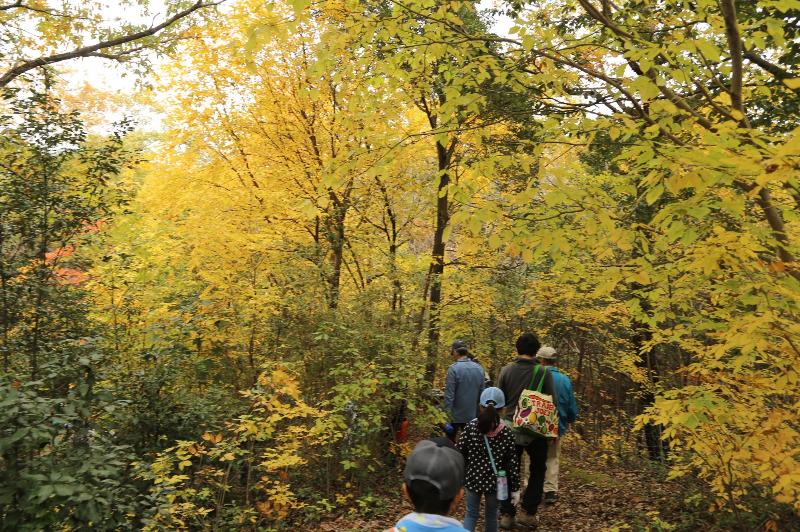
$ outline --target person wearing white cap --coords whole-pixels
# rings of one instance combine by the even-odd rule
[[[571,381],[569,377],[560,372],[556,366],[558,354],[554,348],[549,346],[543,346],[537,351],[537,356],[543,366],[547,366],[553,376],[553,384],[557,391],[556,405],[559,413],[559,436],[548,447],[544,485],[544,498],[545,504],[554,504],[557,499],[560,451],[562,437],[566,432],[570,423],[574,423],[578,413],[578,409]]]

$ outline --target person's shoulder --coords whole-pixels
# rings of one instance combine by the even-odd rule
[[[416,530],[416,524],[414,518],[418,515],[414,512],[407,514],[400,518],[394,526],[385,532],[408,532]]]
[[[510,362],[502,367],[499,371],[496,386],[497,386],[502,388],[509,376],[513,371],[513,362]]]
[[[466,434],[466,435],[470,436],[478,432],[477,424],[478,422],[476,418],[467,423],[462,430],[462,435]]]
[[[507,424],[504,423],[503,429],[502,429],[498,435],[499,436],[504,439],[507,438],[514,438],[514,432],[512,428]]]
[[[512,360],[506,364],[501,368],[501,374],[506,373],[513,370],[516,366],[516,360]]]
[[[507,364],[503,369],[509,375],[513,374],[524,373],[531,371],[532,365],[524,362],[520,362],[517,358]]]

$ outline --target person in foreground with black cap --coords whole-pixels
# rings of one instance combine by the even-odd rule
[[[415,511],[401,518],[394,527],[386,532],[466,532],[460,522],[447,516],[453,512],[463,497],[463,488],[465,469],[463,455],[445,438],[436,438],[420,441],[408,457],[404,472],[403,495],[413,503]]]
[[[456,440],[457,433],[469,422],[477,417],[479,398],[484,386],[484,368],[470,358],[470,353],[466,342],[462,340],[457,340],[452,343],[451,352],[455,361],[448,369],[445,384],[445,410],[451,419],[449,424],[453,430],[448,433],[452,441]]]

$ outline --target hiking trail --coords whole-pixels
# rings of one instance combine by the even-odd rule
[[[565,443],[561,457],[558,501],[554,504],[540,506],[538,532],[598,531],[614,529],[646,529],[660,523],[673,521],[681,498],[673,484],[663,482],[654,474],[618,465],[606,465],[594,458],[582,457],[574,447]],[[355,531],[383,531],[393,526],[401,516],[412,511],[412,507],[399,494],[399,479],[397,493],[392,499],[397,503],[381,518],[365,519],[343,517],[321,523],[318,530],[326,532]],[[462,501],[453,517],[463,521],[465,507]],[[517,525],[515,531],[532,530]],[[483,522],[479,521],[477,531],[483,531]]]

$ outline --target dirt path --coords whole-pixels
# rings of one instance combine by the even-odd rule
[[[543,505],[539,512],[539,531],[570,531],[607,530],[615,527],[636,529],[650,529],[660,517],[654,508],[663,508],[668,505],[668,493],[665,486],[653,479],[648,479],[639,472],[627,471],[621,468],[604,468],[588,469],[585,464],[576,464],[569,455],[563,464],[559,488],[559,501],[552,505]]]
[[[672,522],[669,509],[665,513],[663,508],[675,508],[680,497],[669,492],[671,487],[642,472],[603,465],[593,460],[583,460],[573,454],[566,445],[562,457],[558,502],[552,505],[541,505],[539,513],[539,532],[599,531],[616,529],[629,530],[641,530],[656,529],[661,519]],[[398,496],[394,505],[387,501],[395,510],[387,512],[386,517],[371,519],[342,518],[320,524],[319,530],[326,532],[355,531],[382,531],[393,526],[399,518],[412,510],[409,504]],[[464,515],[463,502],[453,517],[462,520]],[[483,531],[483,525],[480,521],[476,530]],[[662,514],[657,513],[654,508],[662,508]],[[516,530],[528,530],[517,526]]]

